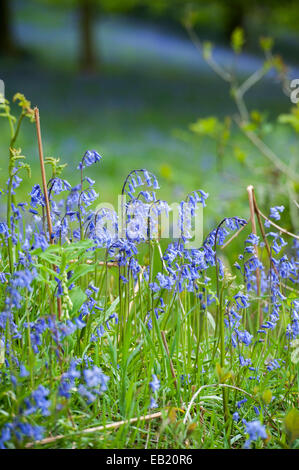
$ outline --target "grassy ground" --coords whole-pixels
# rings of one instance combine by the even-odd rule
[[[60,157],[69,164],[64,176],[75,183],[74,169],[85,149],[94,148],[106,157],[95,175],[102,200],[114,202],[120,182],[132,168],[146,167],[157,174],[163,184],[162,196],[177,202],[191,188],[202,188],[214,196],[210,202],[211,220],[207,222],[209,226],[230,208],[230,213],[244,211],[246,184],[256,184],[263,203],[265,178],[270,178],[263,173],[264,159],[249,144],[244,144],[249,151],[248,164],[242,166],[229,151],[225,157],[224,172],[221,176],[216,171],[215,144],[185,134],[189,124],[198,118],[212,115],[223,116],[233,111],[226,86],[209,70],[188,40],[156,29],[149,25],[127,20],[106,18],[97,24],[96,34],[98,51],[101,56],[100,71],[92,76],[77,73],[77,55],[76,18],[65,10],[40,7],[30,2],[19,2],[17,10],[16,32],[20,40],[31,54],[29,58],[16,61],[1,60],[1,73],[6,85],[6,94],[9,99],[17,91],[21,91],[40,108],[45,151],[46,155]],[[276,116],[289,108],[289,102],[278,86],[270,80],[259,85],[249,96],[251,109],[267,110],[270,120],[275,122]],[[23,151],[32,166],[35,179],[39,175],[35,129],[28,124],[21,135]],[[277,127],[271,137],[271,144],[287,162],[289,158],[288,147],[294,143],[285,128]],[[0,125],[1,174],[2,185],[5,179],[8,132],[6,123]],[[241,61],[240,74],[251,72],[259,63],[259,59],[246,55]],[[232,60],[231,53],[220,47],[217,54],[226,64]],[[23,189],[28,192],[31,183],[26,179]]]

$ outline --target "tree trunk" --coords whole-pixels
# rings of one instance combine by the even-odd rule
[[[15,43],[13,34],[12,21],[12,15],[10,5],[11,7],[11,0],[0,0],[0,55],[3,56],[15,55],[18,51],[18,48]]]
[[[96,54],[94,38],[93,31],[93,20],[95,13],[94,0],[79,0],[79,17],[80,39],[80,66],[82,70],[90,72],[94,71],[96,67]]]

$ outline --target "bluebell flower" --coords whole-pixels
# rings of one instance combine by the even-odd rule
[[[236,405],[238,409],[241,408],[242,405],[248,401],[247,398],[245,398],[243,399],[239,401],[238,401]]]
[[[278,361],[279,360],[274,359],[269,362],[267,366],[267,370],[269,371],[280,368],[281,367]]]
[[[90,390],[85,386],[81,384],[78,387],[78,393],[83,397],[87,399],[87,401],[89,404],[95,401],[97,394],[92,392],[94,392],[94,390]]]
[[[250,306],[249,302],[248,301],[248,295],[240,292],[234,296],[234,298],[239,309],[240,308],[246,308]]]
[[[157,402],[156,401],[153,397],[150,397],[150,406],[148,407],[153,408],[157,408],[158,406]]]
[[[160,386],[160,382],[155,374],[152,375],[152,380],[149,384],[149,385],[151,388],[153,392],[155,392],[159,390]]]
[[[254,406],[254,410],[257,416],[261,415],[260,414],[260,407]]]
[[[43,426],[34,426],[29,423],[20,421],[17,419],[10,423],[6,423],[2,429],[1,433],[0,442],[0,449],[5,449],[5,443],[11,440],[14,435],[19,442],[23,442],[24,438],[29,438],[35,440],[39,440],[43,438],[44,430]]]
[[[241,367],[245,366],[249,366],[247,365],[251,364],[251,360],[250,358],[246,359],[243,359],[245,358],[241,355],[239,355],[239,359]]]
[[[49,195],[50,197],[52,193],[56,195],[58,195],[62,192],[68,190],[66,191],[70,191],[71,190],[71,186],[67,181],[57,177],[50,179],[48,183],[49,191]]]
[[[245,428],[246,426],[246,431],[249,436],[244,445],[244,448],[249,449],[252,442],[259,439],[259,438],[266,439],[268,438],[265,428],[265,426],[261,424],[260,420],[256,420],[246,423]]]
[[[47,398],[49,394],[49,390],[44,387],[45,386],[40,385],[39,386],[36,390],[32,392],[30,399],[26,399],[25,402],[27,406],[27,410],[23,413],[26,415],[32,414],[38,410],[40,410],[43,416],[49,416],[50,414],[49,408],[51,404],[50,400],[47,399]]]
[[[3,234],[6,239],[10,236],[9,230],[7,224],[4,222],[0,222],[0,234]]]
[[[251,233],[247,238],[245,242],[247,244],[258,245],[259,243],[259,237],[257,236],[253,233]]]
[[[106,391],[107,389],[107,382],[109,381],[109,377],[104,374],[103,373],[101,369],[96,366],[92,367],[94,368],[84,370],[83,373],[86,383],[88,387],[95,387],[100,386],[100,390],[102,391]]]
[[[294,300],[291,305],[291,323],[287,324],[286,335],[289,340],[297,339],[296,338],[299,334],[299,302],[298,300]]]
[[[275,206],[271,208],[270,209],[270,215],[269,217],[277,221],[280,220],[280,212],[281,214],[284,210],[284,206],[283,205],[281,206]]]
[[[182,386],[186,386],[191,383],[191,378],[190,374],[182,374],[180,377],[180,379]]]
[[[81,374],[80,373],[77,369],[78,363],[78,361],[73,360],[70,364],[68,371],[63,374],[62,375],[58,391],[59,395],[63,397],[68,398],[72,395],[70,393],[73,388],[74,388],[75,384],[75,380],[79,378]]]
[[[5,272],[0,272],[0,281],[3,285],[4,284],[7,282],[6,276],[9,274]]]
[[[102,159],[102,157],[99,153],[94,150],[90,151],[89,149],[84,155],[82,160],[79,164],[77,168],[79,169],[83,169],[86,167],[88,167]]]
[[[20,366],[20,374],[19,374],[21,378],[23,378],[29,376],[29,373],[25,366],[22,363]]]
[[[34,185],[30,193],[29,194],[31,197],[31,205],[33,208],[37,208],[39,206],[45,206],[44,197],[43,193],[39,184],[35,184],[37,185]]]

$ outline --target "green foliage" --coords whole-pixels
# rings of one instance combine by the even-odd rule
[[[243,47],[245,43],[245,38],[244,31],[241,27],[237,27],[232,33],[231,38],[231,45],[233,49],[236,54],[240,54],[242,51]]]
[[[295,131],[297,134],[299,131],[299,105],[298,105],[291,108],[290,113],[286,114],[281,114],[278,118],[278,122],[279,122],[283,124],[289,124]]]
[[[273,38],[269,37],[261,37],[260,40],[260,45],[263,51],[266,53],[270,52],[273,48],[274,44],[274,42]]]
[[[52,178],[58,177],[60,176],[67,165],[68,164],[59,164],[60,160],[59,158],[50,157],[46,157],[45,160],[45,164],[51,166],[52,172]]]
[[[287,414],[285,417],[284,422],[287,434],[288,434],[289,441],[292,443],[295,439],[299,438],[299,410],[295,408],[292,408]]]
[[[265,404],[268,405],[271,403],[273,395],[272,394],[271,390],[268,389],[264,391],[262,395],[262,399]]]

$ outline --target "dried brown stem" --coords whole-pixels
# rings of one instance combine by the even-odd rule
[[[123,425],[135,423],[139,421],[147,421],[158,418],[162,417],[162,412],[157,412],[152,414],[139,417],[132,418],[129,420],[124,420],[109,424],[85,429],[81,431],[76,431],[72,434],[88,434],[96,432],[99,432],[111,429],[115,429]],[[26,444],[25,448],[30,448],[36,445],[43,445],[52,443],[62,439],[66,437],[66,435],[59,435],[50,437],[40,440],[34,442],[30,442]]]
[[[254,193],[254,189],[252,185],[249,185],[247,188],[249,203],[250,214],[250,218],[252,229],[252,233],[257,236],[256,224],[255,217],[255,212]],[[256,270],[257,292],[258,297],[260,297],[261,288],[260,271],[258,267]],[[262,323],[263,319],[262,311],[260,301],[258,303],[258,310],[260,323]],[[255,253],[258,260],[259,258],[258,253],[258,249],[257,245],[254,245],[255,249]]]
[[[52,224],[50,211],[50,207],[47,188],[46,176],[44,162],[42,141],[40,123],[39,110],[36,106],[34,109],[36,125],[37,133],[38,144],[40,164],[41,170],[43,189],[46,207],[46,212],[50,244],[53,244],[52,233]]]
[[[40,123],[39,110],[36,106],[34,109],[35,118],[37,133],[38,144],[40,164],[41,170],[43,189],[46,207],[47,225],[48,223],[49,241],[52,245],[54,241],[52,237],[52,224],[51,217],[50,206],[47,187],[45,167],[44,165],[43,150],[41,132]],[[61,320],[61,298],[58,296],[57,301],[58,319]],[[57,271],[57,267],[55,265],[53,270]]]
[[[232,237],[224,244],[221,246],[221,250],[222,250],[228,246],[244,229],[248,225],[244,225],[240,227],[238,231],[234,233]],[[247,223],[249,222],[249,219],[248,218]]]
[[[278,230],[283,233],[292,237],[298,240],[299,240],[299,236],[292,233],[283,228],[276,224],[272,221],[266,216],[258,209],[257,208],[258,213],[273,226]]]
[[[253,191],[253,196],[255,211],[258,221],[261,233],[266,247],[270,262],[271,264],[271,250],[267,240],[266,235],[263,224],[262,225],[261,214],[262,214],[257,204],[256,197],[255,198],[254,188]],[[287,289],[296,293],[299,291],[283,283],[281,283],[282,286]],[[275,265],[273,265],[274,270],[277,275],[278,275],[278,271]],[[291,234],[283,229],[286,232],[284,233]],[[269,220],[265,215],[266,220]]]
[[[96,263],[100,266],[104,266],[104,265],[110,268],[111,267],[117,267],[119,266],[117,262],[111,262],[99,261]],[[90,259],[88,259],[84,262],[87,264],[94,264],[94,261]],[[74,260],[70,260],[69,263],[74,263],[78,262],[78,259],[72,259]]]

